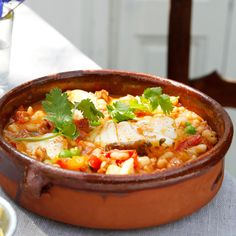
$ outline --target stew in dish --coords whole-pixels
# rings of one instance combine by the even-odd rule
[[[138,96],[129,95],[121,97],[112,97],[105,89],[94,93],[81,90],[74,90],[63,92],[57,88],[52,89],[46,96],[45,100],[34,104],[28,107],[19,107],[9,120],[4,130],[4,138],[19,151],[33,158],[50,165],[60,168],[90,173],[113,174],[136,174],[156,172],[178,167],[199,157],[213,147],[217,142],[217,135],[206,122],[200,116],[184,107],[179,101],[179,97],[169,96],[163,93],[162,88],[158,87],[145,89],[142,95]]]

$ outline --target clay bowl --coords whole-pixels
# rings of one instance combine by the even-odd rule
[[[127,229],[154,226],[177,220],[192,213],[207,204],[217,193],[222,183],[224,170],[224,157],[231,143],[233,130],[230,118],[221,106],[214,100],[198,91],[180,83],[150,75],[117,71],[101,70],[97,71],[78,71],[62,73],[48,76],[26,83],[8,92],[0,101],[0,115],[1,119],[0,130],[0,183],[5,192],[17,203],[23,207],[42,216],[70,224],[94,228],[115,229]],[[145,88],[153,86],[161,86],[167,94],[178,95],[182,104],[206,119],[218,135],[219,141],[214,148],[203,155],[200,159],[184,165],[180,168],[172,169],[158,173],[139,175],[122,176],[80,173],[75,171],[65,170],[47,165],[33,159],[17,151],[3,139],[2,134],[3,128],[13,111],[22,104],[26,106],[44,98],[45,94],[53,87],[59,87],[63,90],[79,88],[90,91],[105,89],[114,95],[141,94]]]

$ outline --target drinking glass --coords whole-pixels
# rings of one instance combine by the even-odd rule
[[[13,11],[6,7],[3,7],[3,14],[4,12],[8,13],[2,18],[0,18],[0,94],[8,85],[8,77],[10,60],[10,56],[11,40],[14,15]]]

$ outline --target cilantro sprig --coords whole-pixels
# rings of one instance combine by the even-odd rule
[[[129,120],[131,120],[135,118],[135,114],[133,113],[133,109],[129,106],[123,102],[119,101],[115,102],[111,105],[107,105],[107,108],[109,113],[113,120],[113,121],[118,122]]]
[[[169,114],[173,109],[173,105],[172,104],[169,96],[165,94],[162,93],[162,88],[160,87],[154,87],[152,88],[148,88],[144,90],[143,96],[149,100],[152,107],[152,110],[155,110],[159,104],[161,108],[165,114]]]
[[[99,119],[104,117],[103,113],[96,109],[95,105],[93,103],[90,99],[84,99],[79,102],[74,104],[69,101],[67,93],[62,93],[61,89],[57,88],[53,88],[46,96],[46,99],[42,103],[43,107],[47,114],[46,118],[52,122],[55,126],[54,132],[60,134],[69,138],[74,139],[80,135],[73,120],[73,114],[72,109],[77,109],[81,111],[83,115],[90,123],[90,125],[96,126],[100,124]]]
[[[90,99],[85,99],[80,102],[75,104],[75,108],[81,111],[84,117],[85,118],[89,120],[90,124],[90,125],[95,126],[101,125],[99,119],[104,117],[103,113],[96,109],[95,105],[93,103]]]
[[[160,87],[154,87],[152,88],[147,88],[142,95],[133,99],[115,102],[107,106],[108,111],[113,120],[113,121],[118,122],[135,119],[133,118],[137,117],[135,115],[136,112],[141,111],[149,113],[153,112],[159,106],[160,106],[164,113],[168,114],[173,110],[173,106],[171,102],[170,97],[167,95],[162,93],[162,88]]]
[[[62,93],[61,89],[57,88],[53,88],[47,95],[46,93],[46,98],[42,103],[42,105],[47,115],[46,119],[50,120],[55,126],[55,133],[59,133],[67,137],[72,139],[76,138],[79,134],[73,121],[72,111],[73,105],[68,99],[68,95],[66,93]]]
[[[144,97],[145,96],[142,96],[129,100],[129,103],[128,101],[130,108],[134,111],[140,111],[147,112],[151,112],[152,109],[151,108],[149,100]]]
[[[45,100],[42,101],[42,105],[47,115],[46,119],[50,120],[54,125],[55,127],[52,135],[45,137],[38,136],[22,138],[16,138],[15,141],[24,141],[33,142],[42,141],[53,138],[57,136],[62,135],[68,138],[73,139],[79,136],[79,131],[78,131],[73,119],[73,114],[72,110],[77,109],[81,111],[84,117],[89,121],[90,125],[95,126],[100,125],[100,118],[104,117],[103,113],[96,109],[95,105],[93,103],[90,99],[84,99],[79,102],[74,104],[68,100],[68,96],[66,92],[63,93],[61,89],[57,88],[53,88],[46,96]]]

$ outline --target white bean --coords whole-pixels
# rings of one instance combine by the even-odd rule
[[[45,115],[43,111],[39,110],[37,111],[31,116],[31,120],[35,120],[42,119]]]
[[[123,160],[129,158],[129,153],[120,151],[115,151],[111,153],[110,156],[112,158],[118,160]]]
[[[107,169],[106,174],[120,174],[120,170],[121,168],[114,164],[110,164],[112,165],[109,165]]]
[[[159,161],[160,159],[164,159],[168,160],[174,157],[174,156],[173,152],[169,152],[171,151],[165,153],[159,157]]]
[[[141,156],[143,157],[138,157],[138,161],[141,167],[143,167],[149,165],[151,162],[150,158],[146,156]]]
[[[215,144],[217,141],[216,132],[212,131],[208,129],[207,129],[202,132],[202,136],[206,138],[210,143]]]
[[[183,162],[177,158],[172,158],[174,159],[171,159],[167,166],[168,168],[180,166]]]
[[[102,169],[106,167],[107,166],[107,162],[106,161],[102,161],[100,168]]]
[[[122,168],[121,166],[120,174],[133,174],[134,172],[134,160],[135,159],[131,158],[127,160],[122,163]]]
[[[41,124],[34,124],[28,123],[30,124],[25,124],[25,128],[30,132],[35,132],[39,129],[40,125]]]
[[[199,145],[192,147],[188,149],[187,148],[187,152],[193,155],[197,155],[198,153],[198,155],[203,153],[207,151],[207,145],[205,144],[199,144]]]
[[[33,109],[30,105],[27,110],[27,112],[31,117],[33,114]]]
[[[157,162],[157,167],[161,169],[164,168],[166,168],[167,164],[168,166],[168,161],[165,159],[159,159]]]
[[[19,132],[20,129],[19,128],[14,122],[13,124],[9,125],[7,129],[12,132],[15,132],[13,133]]]

